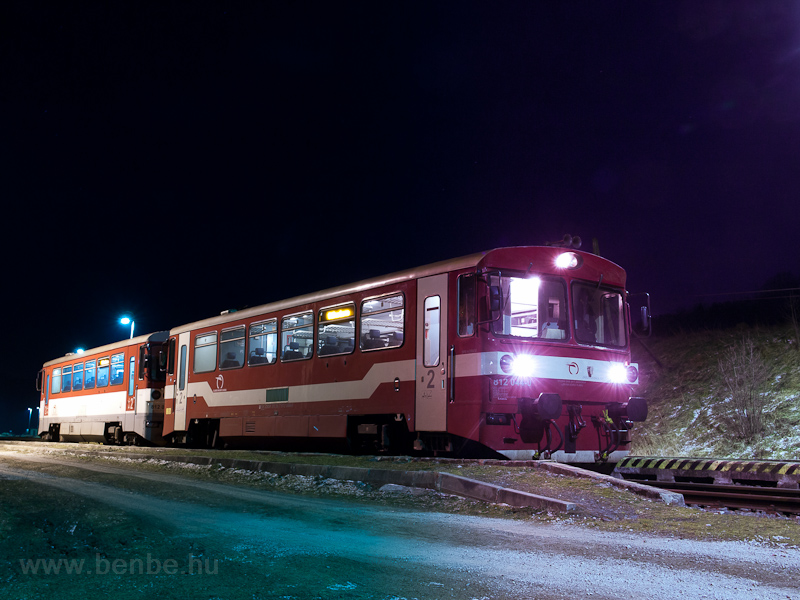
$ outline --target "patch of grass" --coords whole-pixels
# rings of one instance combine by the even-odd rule
[[[740,326],[733,329],[700,332],[648,339],[644,342],[660,364],[635,341],[632,348],[635,359],[640,365],[641,383],[638,393],[647,398],[650,409],[647,422],[635,426],[631,453],[639,455],[717,457],[748,459],[800,459],[800,380],[800,356],[788,327],[754,327]],[[766,406],[763,417],[766,432],[751,443],[739,442],[723,421],[730,412],[725,389],[719,378],[719,359],[726,351],[745,337],[753,340],[769,369]]]

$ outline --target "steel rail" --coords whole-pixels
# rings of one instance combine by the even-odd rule
[[[800,514],[800,489],[785,489],[773,487],[737,485],[703,484],[699,483],[647,481],[643,484],[683,494],[685,501],[687,505],[713,506],[737,509],[746,509],[777,513],[796,515]]]

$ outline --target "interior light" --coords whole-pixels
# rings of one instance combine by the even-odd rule
[[[348,308],[341,308],[343,309],[330,310],[325,313],[325,320],[332,320],[344,318],[352,316],[352,309]]]
[[[565,252],[557,256],[555,263],[557,268],[568,269],[572,269],[577,268],[580,264],[580,259],[579,255],[573,252]]]
[[[517,302],[533,304],[536,302],[541,281],[540,277],[524,278],[511,278],[510,285],[510,291],[512,299]]]

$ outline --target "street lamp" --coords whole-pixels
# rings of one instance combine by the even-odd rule
[[[135,322],[129,317],[125,316],[121,318],[120,319],[119,323],[125,325],[130,324],[131,327],[130,332],[130,336],[131,340],[133,338]]]
[[[29,419],[27,431],[26,433],[28,434],[30,433],[31,425],[31,419],[33,410],[34,409],[29,407],[27,410],[28,410],[29,414]]]

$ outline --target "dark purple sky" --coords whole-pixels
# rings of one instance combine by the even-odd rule
[[[138,332],[158,330],[212,315],[226,308],[252,305],[498,246],[538,244],[573,233],[628,270],[630,291],[650,291],[656,314],[723,297],[709,294],[755,290],[780,271],[800,273],[797,241],[800,165],[800,2],[558,2],[189,2],[125,3],[8,1],[0,5],[0,150],[4,206],[2,249],[5,269],[3,309],[11,329],[3,356],[17,378],[0,399],[13,415],[36,403],[31,381],[42,363],[77,347],[103,344],[125,337],[115,318],[124,311],[135,312]]]

